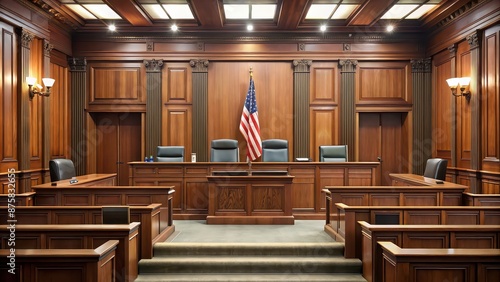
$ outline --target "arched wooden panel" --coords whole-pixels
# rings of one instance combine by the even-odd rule
[[[310,151],[311,158],[315,161],[319,161],[319,145],[334,145],[338,144],[339,140],[339,115],[337,107],[311,107],[310,112],[310,142],[311,146]]]

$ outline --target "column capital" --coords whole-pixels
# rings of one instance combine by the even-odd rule
[[[21,32],[21,41],[22,47],[30,49],[31,42],[32,42],[35,36],[33,33],[31,33],[25,29],[22,29]]]
[[[87,64],[85,56],[84,58],[77,58],[73,57],[68,59],[68,63],[70,68],[70,72],[85,72]]]
[[[355,72],[355,69],[358,63],[358,61],[357,60],[347,59],[345,60],[339,60],[339,65],[341,69],[341,72]]]
[[[475,32],[467,36],[466,39],[468,42],[469,46],[471,50],[476,48],[480,47],[480,39],[481,35],[479,30],[476,30]]]
[[[295,68],[294,72],[309,72],[310,67],[312,64],[312,60],[300,59],[296,60],[293,60],[293,65]]]
[[[43,44],[44,56],[46,57],[50,57],[50,53],[54,47],[52,44],[50,44],[49,40],[45,39],[44,40]]]
[[[413,74],[414,73],[430,73],[431,71],[431,58],[424,58],[420,59],[411,59],[411,64]]]
[[[161,70],[163,66],[163,61],[162,59],[158,60],[153,59],[151,60],[144,60],[144,62],[146,69],[146,73],[161,72]]]
[[[193,69],[193,72],[208,72],[208,70],[209,60],[205,59],[191,59],[190,61],[190,65]]]

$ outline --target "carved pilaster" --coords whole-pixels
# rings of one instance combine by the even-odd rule
[[[471,79],[469,87],[471,94],[470,105],[471,115],[470,120],[471,118],[471,169],[476,171],[476,177],[470,177],[470,192],[475,193],[482,193],[482,184],[477,176],[482,167],[482,143],[481,120],[481,102],[482,98],[481,87],[481,49],[480,47],[482,35],[482,31],[477,31],[466,37],[470,47],[470,75]]]
[[[42,136],[43,140],[42,162],[42,167],[48,171],[49,166],[50,154],[50,132],[51,124],[50,120],[51,106],[52,97],[49,97],[42,99],[43,107],[42,118],[43,116],[42,125]],[[43,73],[44,77],[53,77],[50,73],[50,54],[53,48],[53,47],[48,40],[44,39],[43,44],[44,57],[43,58]],[[52,92],[61,90],[56,87],[52,88]]]
[[[429,115],[429,110],[432,106],[431,92],[432,92],[431,58],[426,58],[422,59],[411,59],[412,73],[413,111],[413,148],[412,161],[413,173],[416,174],[422,175],[424,172],[427,159],[432,158],[432,132],[431,115]]]
[[[480,35],[479,31],[474,32],[474,33],[467,36],[466,39],[467,40],[471,50],[476,48],[480,47]]]
[[[341,144],[347,145],[349,150],[348,155],[351,156],[355,156],[355,127],[356,129],[355,121],[356,117],[355,112],[355,74],[358,61],[356,60],[346,59],[348,60],[340,60],[339,64],[341,75],[341,101],[340,107],[341,133],[340,131],[341,139],[340,138]]]
[[[156,157],[157,146],[161,145],[161,136],[162,128],[161,124],[162,102],[162,79],[161,81],[162,76],[163,60],[157,60],[154,59],[150,60],[144,60],[144,64],[146,69],[146,118],[145,149],[146,156],[152,155]]]
[[[71,147],[72,151],[71,156],[75,166],[76,174],[81,175],[86,174],[87,152],[86,123],[87,114],[85,111],[85,102],[87,90],[87,71],[86,73],[87,63],[85,58],[69,58],[68,63],[70,71],[71,81],[71,88],[70,92],[71,102]]]
[[[197,154],[197,161],[208,161],[208,151],[207,146],[208,142],[207,125],[206,121],[208,117],[208,69],[209,61],[205,59],[193,59],[189,61],[192,68],[192,80],[193,102],[193,109],[192,152]]]
[[[310,129],[309,104],[310,67],[313,61],[301,59],[302,60],[293,60],[294,72],[294,98],[293,103],[294,113],[293,111],[294,119],[294,147],[293,158],[302,157],[309,157],[310,150],[309,127]]]

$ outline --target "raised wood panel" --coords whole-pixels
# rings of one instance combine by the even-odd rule
[[[70,127],[70,108],[68,79],[69,79],[67,66],[65,67],[55,64],[51,64],[51,77],[55,79],[55,84],[51,91],[50,127],[50,159],[57,158],[70,158],[70,136],[71,132]]]
[[[390,104],[405,105],[412,103],[411,86],[412,88],[411,75],[411,69],[408,62],[385,62],[369,63],[363,62],[358,65],[359,70],[356,74],[356,105],[369,104],[374,105],[385,105]]]
[[[185,161],[189,159],[191,153],[192,135],[192,105],[168,105],[163,107],[162,138],[162,145],[173,146],[185,146]]]
[[[95,106],[102,104],[106,105],[111,104],[141,105],[145,104],[145,68],[143,64],[139,63],[95,63],[90,65],[90,81],[88,105],[91,109]],[[117,111],[109,107],[107,111]],[[101,106],[99,109],[104,110]]]
[[[29,138],[30,148],[30,169],[40,169],[42,165],[43,142],[43,135],[44,130],[43,125],[43,100],[51,97],[44,97],[36,95],[30,103],[30,120],[29,127],[30,133]],[[42,79],[45,75],[43,72],[43,59],[44,55],[43,46],[43,40],[36,38],[31,42],[29,67],[30,76],[37,77],[37,83],[43,86]]]
[[[457,167],[470,168],[471,166],[470,162],[471,158],[471,118],[472,116],[470,103],[463,97],[456,97],[454,101],[456,104],[456,120],[457,124],[456,129],[457,163]],[[464,41],[459,44],[457,48],[457,53],[456,62],[457,68],[456,73],[456,77],[470,77],[471,65],[471,54],[468,42]]]
[[[445,49],[434,61],[433,72],[434,80],[432,100],[432,118],[433,126],[432,130],[433,148],[433,157],[437,157],[450,159],[451,157],[452,127],[454,126],[452,116],[452,103],[455,98],[451,95],[451,91],[446,82],[446,79],[453,77],[452,68],[455,65],[449,55],[449,51]]]
[[[500,26],[497,26],[485,31],[484,50],[484,69],[482,99],[482,105],[481,105],[483,124],[482,132],[483,145],[482,156],[484,157],[483,162],[483,169],[500,172],[500,166],[500,93],[499,89],[500,85],[500,55],[499,51],[500,47]]]
[[[210,62],[208,76],[208,117],[207,121],[208,142],[207,147],[209,152],[211,140],[224,138],[237,139],[240,147],[240,160],[246,160],[246,145],[243,137],[239,130],[239,125],[243,107],[249,85],[249,69],[253,68],[253,74],[262,140],[275,138],[289,140],[289,152],[293,152],[293,79],[292,64],[288,62]],[[294,157],[290,153],[290,160]]]
[[[319,161],[319,146],[324,145],[335,145],[339,144],[339,133],[340,129],[339,122],[339,112],[337,107],[314,107],[316,106],[310,108],[310,153],[311,159],[315,161]]]
[[[3,113],[0,116],[0,172],[6,172],[11,168],[18,169],[17,159],[17,119],[12,117],[17,117],[17,76],[15,75],[17,62],[17,41],[13,27],[0,22],[0,54],[2,63],[0,65],[0,72],[2,76],[0,80],[0,87],[2,90],[2,95],[0,95],[0,111]]]
[[[164,91],[164,95],[163,100],[166,103],[180,103],[187,104],[192,103],[192,79],[191,66],[188,64],[173,64],[169,63],[165,69],[166,80],[163,78],[166,83],[166,91]]]
[[[310,104],[317,104],[338,105],[338,72],[336,63],[313,63],[310,69]]]
[[[185,185],[186,189],[185,193],[186,201],[185,200],[186,205],[185,210],[194,213],[202,213],[206,214],[208,211],[208,200],[209,202],[208,196],[209,192],[208,191],[208,183],[205,178],[203,181],[186,181]]]

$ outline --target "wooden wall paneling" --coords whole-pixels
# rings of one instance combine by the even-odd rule
[[[71,105],[71,158],[75,165],[76,175],[83,175],[87,173],[95,172],[95,159],[96,145],[94,137],[95,127],[89,114],[85,112],[87,91],[87,62],[85,58],[77,58],[73,57],[68,59],[68,64],[70,68],[70,76],[71,88],[69,93]]]
[[[407,60],[406,62],[360,62],[358,65],[358,71],[356,77],[356,106],[382,105],[385,106],[391,105],[410,106],[412,102],[412,96],[411,89],[412,85],[410,64]]]
[[[294,157],[309,158],[314,159],[314,156],[310,156],[309,122],[310,118],[309,119],[310,75],[310,68],[312,61],[310,60],[293,60],[294,72],[294,88],[293,99],[294,131],[294,150],[293,155]]]
[[[208,69],[209,61],[205,59],[193,59],[189,61],[192,68],[192,84],[193,108],[192,141],[192,153],[196,154],[197,161],[205,162],[208,161],[208,152],[206,144],[208,143],[207,138],[207,125],[208,99]]]
[[[310,99],[309,101],[310,105],[328,105],[330,106],[339,104],[338,93],[338,63],[334,62],[314,62],[311,67],[311,80]]]
[[[324,145],[332,145],[339,144],[339,112],[338,107],[332,106],[310,106],[310,141],[311,145],[310,150],[310,154],[315,161],[319,161],[319,146]]]
[[[471,168],[471,119],[472,115],[470,102],[469,102],[463,97],[454,97],[454,101],[456,109],[456,129],[455,133],[456,143],[456,166],[463,168]],[[471,63],[471,56],[468,42],[464,41],[457,44],[456,65],[456,73],[455,77],[470,77]]]
[[[483,68],[481,101],[482,121],[482,139],[483,143],[482,150],[482,166],[483,170],[487,170],[500,172],[500,89],[500,34],[500,25],[495,26],[486,30],[484,34],[483,55],[482,61],[484,66]]]
[[[3,113],[0,116],[0,134],[1,138],[0,159],[0,172],[5,173],[12,168],[18,170],[17,156],[18,156],[17,120],[17,96],[18,82],[16,74],[17,68],[18,51],[17,44],[18,41],[13,27],[0,22],[0,54],[2,63],[0,70],[0,86],[2,93],[0,100],[0,111]],[[24,92],[27,88],[23,87]]]
[[[432,76],[431,72],[432,68],[432,63],[431,58],[426,58],[422,59],[411,59],[412,69],[413,93],[413,106],[412,110],[413,116],[413,126],[412,137],[413,142],[411,155],[412,159],[412,168],[411,172],[415,174],[423,175],[425,168],[427,159],[432,158],[432,121],[430,111],[428,110],[432,108],[431,98],[432,100]]]
[[[192,149],[192,105],[167,105],[163,107],[162,137],[162,144],[173,146],[184,146],[185,151],[184,156],[185,161],[190,161],[190,157]]]
[[[452,127],[454,127],[454,121],[452,105],[454,102],[455,97],[451,96],[451,91],[446,82],[447,78],[455,77],[455,73],[454,69],[456,61],[448,49],[436,55],[433,59],[433,77],[432,122],[432,130],[433,150],[432,157],[444,158],[449,160],[448,166],[454,166],[452,162],[452,143],[454,139],[452,135]]]
[[[141,160],[142,124],[141,113],[121,113],[118,116],[119,122],[118,153],[118,158],[117,185],[128,185],[129,181],[129,167],[128,162]]]
[[[154,60],[145,60],[144,62],[146,70],[146,93],[145,136],[145,156],[153,155],[156,158],[157,147],[161,144],[161,124],[162,102],[162,76],[163,60]]]
[[[42,166],[43,142],[43,101],[46,97],[36,95],[30,102],[30,137],[29,141],[30,145],[30,154],[29,158],[30,162],[30,169],[40,169]],[[43,40],[35,37],[31,43],[29,68],[30,76],[37,78],[37,83],[43,86],[42,77],[44,77],[43,62]]]
[[[168,104],[192,104],[192,75],[191,68],[189,63],[167,63],[165,69],[164,78],[166,82],[166,90],[164,93],[164,102]]]
[[[50,125],[50,159],[57,158],[70,158],[70,101],[68,89],[69,83],[68,67],[52,63],[51,66],[51,77],[55,79],[55,83],[51,91],[50,100],[51,98]],[[66,61],[63,62],[67,65]]]
[[[249,85],[249,71],[252,66],[262,140],[274,138],[289,140],[289,152],[294,152],[293,141],[293,74],[290,62],[213,62],[209,64],[208,79],[208,142],[207,146],[209,150],[211,140],[225,138],[238,140],[240,148],[240,160],[246,160],[246,145],[243,137],[239,130],[239,124],[244,103]],[[290,154],[290,160],[294,157]]]
[[[135,62],[107,63],[94,62],[89,65],[90,86],[87,107],[88,111],[105,112],[103,111],[114,112],[144,112],[146,109],[146,92],[144,83],[146,82],[145,69],[144,64]]]
[[[52,99],[42,99],[42,105],[43,109],[42,114],[42,148],[41,167],[43,172],[42,176],[46,181],[50,181],[49,164],[50,157],[51,137],[51,125],[50,121],[51,111]],[[46,38],[43,42],[42,73],[43,77],[53,77],[51,73],[51,66],[50,59],[51,51],[53,47]]]

